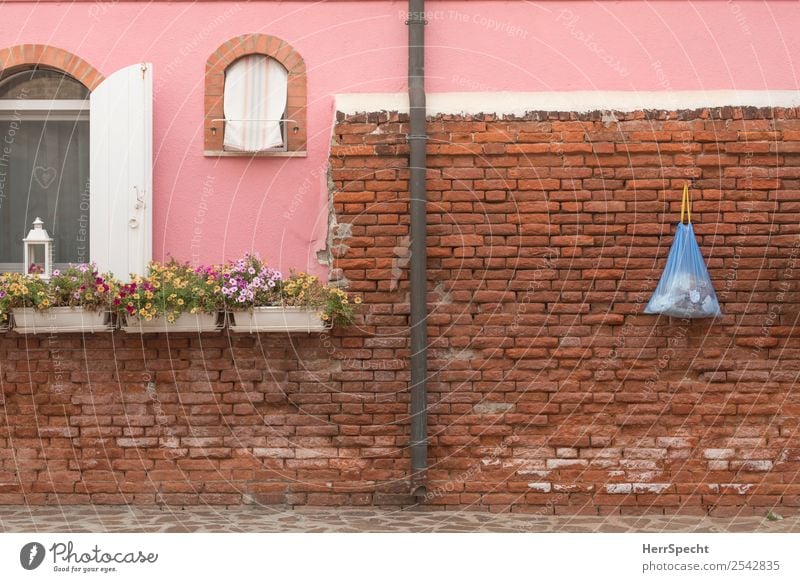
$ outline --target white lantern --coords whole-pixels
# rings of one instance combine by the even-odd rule
[[[30,274],[38,274],[41,278],[48,279],[52,272],[53,240],[45,229],[43,229],[43,221],[37,217],[33,222],[33,227],[23,241],[24,247],[24,263],[26,272]]]

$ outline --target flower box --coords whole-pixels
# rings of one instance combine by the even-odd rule
[[[56,333],[85,333],[110,332],[114,329],[112,314],[107,311],[91,311],[81,307],[53,307],[46,310],[40,310],[33,308],[13,308],[12,313],[12,329],[18,333],[25,334]]]
[[[224,325],[224,314],[220,313],[216,314],[199,313],[193,314],[184,312],[171,323],[164,317],[154,318],[148,321],[135,316],[127,316],[121,327],[126,333],[156,333],[185,332],[196,333],[220,331]]]
[[[330,327],[320,316],[318,310],[298,307],[266,306],[268,307],[255,307],[248,311],[230,313],[230,331],[238,333],[281,332],[322,332]]]

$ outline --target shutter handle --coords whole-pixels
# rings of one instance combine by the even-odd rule
[[[134,229],[138,228],[139,224],[139,221],[135,218],[130,218],[128,222],[130,229]]]
[[[135,209],[138,210],[144,207],[145,205],[144,192],[140,193],[137,186],[132,186],[135,192],[136,200]]]

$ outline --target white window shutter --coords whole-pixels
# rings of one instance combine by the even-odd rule
[[[146,267],[152,256],[152,74],[152,64],[143,63],[124,68],[110,75],[91,93],[90,110],[90,257],[100,272],[110,272],[126,281],[130,273],[145,274]]]

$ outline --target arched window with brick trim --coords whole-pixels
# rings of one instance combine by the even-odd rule
[[[116,71],[107,78],[82,59],[62,49],[44,45],[21,45],[0,50],[0,207],[0,270],[31,270],[31,266],[22,264],[22,238],[30,229],[35,218],[41,218],[54,240],[55,263],[94,262],[101,271],[111,271],[123,278],[130,273],[143,273],[152,253],[152,64],[140,63]]]
[[[306,149],[306,72],[304,60],[287,42],[269,35],[253,34],[240,36],[223,43],[207,60],[205,86],[205,112],[204,145],[205,154],[210,156],[223,155],[304,156]]]

